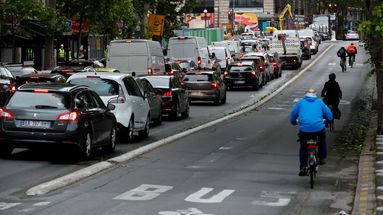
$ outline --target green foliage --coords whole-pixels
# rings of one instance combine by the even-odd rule
[[[48,34],[55,24],[52,20],[54,20],[55,12],[51,9],[46,7],[38,0],[6,0],[0,2],[0,36],[8,34],[18,35],[27,38],[33,37],[33,32],[29,31],[22,27],[22,22],[26,20],[38,20],[48,28]]]

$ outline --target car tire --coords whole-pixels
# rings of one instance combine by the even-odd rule
[[[221,101],[221,97],[220,99],[221,95],[219,94],[213,101],[215,105],[219,105]]]
[[[133,139],[134,125],[134,120],[133,116],[131,116],[128,126],[126,130],[126,132],[125,136],[127,140],[127,141],[131,141]]]
[[[110,139],[107,145],[102,148],[105,152],[110,153],[114,152],[115,150],[117,139],[117,133],[116,128],[114,125],[110,133]]]
[[[10,146],[7,144],[0,147],[0,157],[5,158],[9,158],[12,154],[12,152],[14,148]]]
[[[176,104],[175,105],[175,106],[173,110],[170,115],[170,116],[173,120],[177,120],[179,116],[179,112],[180,106],[179,108],[179,103],[178,103]]]
[[[149,136],[150,122],[150,117],[148,116],[146,121],[144,129],[138,132],[139,133],[139,137],[143,138],[147,138]]]
[[[91,158],[92,154],[92,137],[91,133],[89,129],[85,129],[81,137],[80,153],[81,157],[87,160],[87,159]]]

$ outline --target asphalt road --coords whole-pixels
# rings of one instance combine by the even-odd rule
[[[366,66],[358,55],[356,67],[346,73],[340,73],[335,54],[339,43],[332,50],[290,87],[255,111],[214,126],[148,153],[105,174],[98,175],[84,182],[42,197],[23,199],[22,193],[28,185],[35,184],[93,163],[103,157],[84,163],[64,163],[60,159],[36,158],[40,153],[29,151],[19,151],[12,160],[2,160],[0,166],[0,198],[4,201],[0,206],[0,213],[9,214],[27,213],[32,214],[160,214],[166,215],[189,214],[294,214],[331,214],[340,209],[347,209],[352,199],[352,189],[355,181],[353,165],[339,161],[338,157],[330,154],[329,164],[319,174],[317,187],[313,192],[308,189],[308,178],[297,176],[298,165],[297,160],[296,128],[291,127],[288,123],[288,114],[295,99],[303,95],[304,91],[311,87],[320,90],[331,71],[336,72],[344,94],[344,99],[341,104],[343,119],[336,124],[337,131],[329,134],[328,142],[334,142],[346,119],[351,108],[352,101],[356,99],[367,75]],[[166,123],[152,129],[150,138],[136,143],[119,145],[117,154],[130,150],[213,119],[219,118],[268,94],[298,71],[285,71],[282,79],[275,80],[260,91],[241,91],[229,92],[227,105],[210,107],[210,105],[193,105],[190,119]]]

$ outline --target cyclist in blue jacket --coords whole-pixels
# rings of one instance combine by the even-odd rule
[[[327,106],[321,99],[316,96],[316,91],[313,89],[309,89],[304,97],[297,102],[293,108],[290,114],[290,122],[293,126],[298,124],[297,120],[299,120],[300,129],[299,133],[300,145],[300,149],[299,153],[300,157],[300,169],[299,176],[303,176],[307,175],[307,169],[306,171],[308,157],[307,150],[307,140],[314,135],[318,137],[318,149],[319,165],[325,164],[325,159],[327,156],[327,151],[326,140],[325,127],[323,121],[323,117],[325,120],[332,121],[332,115],[331,111]]]

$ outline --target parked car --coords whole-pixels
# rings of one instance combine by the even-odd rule
[[[282,76],[282,71],[283,63],[281,59],[279,57],[278,53],[274,53],[274,55],[269,55],[269,60],[273,66],[274,68],[274,78],[278,78]]]
[[[352,30],[348,30],[346,34],[344,36],[345,40],[359,40],[359,34],[356,32]]]
[[[189,108],[188,95],[183,87],[179,78],[172,75],[168,76],[162,75],[156,76],[144,76],[152,85],[156,90],[157,94],[162,95],[162,113],[168,115],[172,118],[176,120],[178,119],[180,115],[185,118],[189,117]]]
[[[16,88],[16,79],[9,70],[5,67],[1,65],[0,66],[0,107],[2,107],[8,98]]]
[[[99,67],[94,69],[97,71],[95,72],[106,72],[115,73],[119,73],[121,72],[117,69],[113,68]]]
[[[63,76],[59,74],[42,73],[38,73],[36,74],[29,74],[20,76],[16,81],[16,88],[17,88],[22,85],[28,83],[45,83],[43,82],[50,83],[64,83],[66,82],[66,78]]]
[[[306,59],[305,60],[311,59],[311,52],[309,46],[308,40],[307,40],[304,38],[300,38],[300,45],[301,45],[300,47],[302,51],[302,59]]]
[[[254,63],[259,71],[260,71],[260,77],[262,81],[262,85],[259,87],[261,87],[267,84],[267,83],[270,79],[270,78],[266,71],[265,72],[265,67],[263,58],[259,56],[253,55],[250,55],[243,57],[239,62],[249,61]]]
[[[227,70],[224,74],[224,82],[226,85],[228,90],[231,89],[236,86],[238,87],[247,86],[245,87],[250,87],[255,90],[257,90],[262,86],[262,82],[261,73],[257,67],[257,65],[252,61],[244,61],[242,62],[238,62],[232,63],[229,67],[228,72]]]
[[[105,105],[97,94],[87,87],[68,84],[36,83],[31,83],[19,87],[9,100],[4,107],[0,109],[0,152],[2,156],[10,156],[14,148],[30,148],[55,146],[75,146],[84,158],[90,158],[93,153],[93,149],[101,147],[108,152],[114,151],[116,143],[116,119],[114,115],[111,111],[116,107],[112,104]]]
[[[193,71],[198,69],[198,67],[196,63],[194,61],[190,60],[177,60],[176,63],[181,67],[182,71],[184,74],[189,72],[193,72]]]
[[[199,72],[197,71],[190,73],[186,74],[184,78],[184,82],[185,88],[189,96],[189,102],[196,101],[213,101],[217,105],[226,103],[226,86],[222,80],[220,72],[214,71],[203,71]]]
[[[53,73],[57,73],[62,75],[67,78],[76,73],[83,72],[96,72],[94,68],[102,67],[101,66],[101,65],[94,62],[96,61],[86,60],[74,60],[72,61],[67,63],[61,66],[59,66],[55,68],[50,72]]]
[[[175,62],[169,62],[165,64],[165,73],[163,74],[168,75],[173,75],[179,77],[181,79],[183,78],[184,74],[182,71],[182,68]]]
[[[274,78],[273,73],[274,73],[274,69],[269,60],[269,54],[266,52],[251,52],[246,54],[241,58],[244,59],[250,56],[258,56],[262,59],[263,63],[260,68],[264,70],[266,74],[267,78],[267,81],[269,81],[273,79]]]
[[[162,106],[161,108],[162,101],[162,97],[156,93],[156,91],[148,80],[144,77],[135,77],[135,79],[142,91],[143,95],[145,95],[148,100],[150,109],[150,115],[151,119],[154,123],[155,124],[160,125],[162,122]]]
[[[135,75],[162,74],[164,73],[165,69],[164,65],[165,63],[164,56],[162,51],[161,44],[157,41],[138,39],[129,39],[125,40],[115,40],[111,41],[108,50],[107,67],[115,68],[124,73],[129,73],[134,76]]]
[[[16,79],[21,76],[23,75],[32,74],[36,74],[37,72],[37,71],[34,67],[28,66],[7,66],[7,68],[12,74]]]
[[[96,92],[98,93],[104,104],[112,103],[117,107],[112,111],[115,115],[117,120],[117,128],[119,140],[124,140],[125,137],[128,142],[133,138],[134,132],[138,132],[139,137],[149,137],[150,111],[148,100],[142,93],[135,79],[130,74],[122,73],[98,73],[94,74],[84,73],[78,73],[71,76],[67,81],[68,83],[88,86]]]

